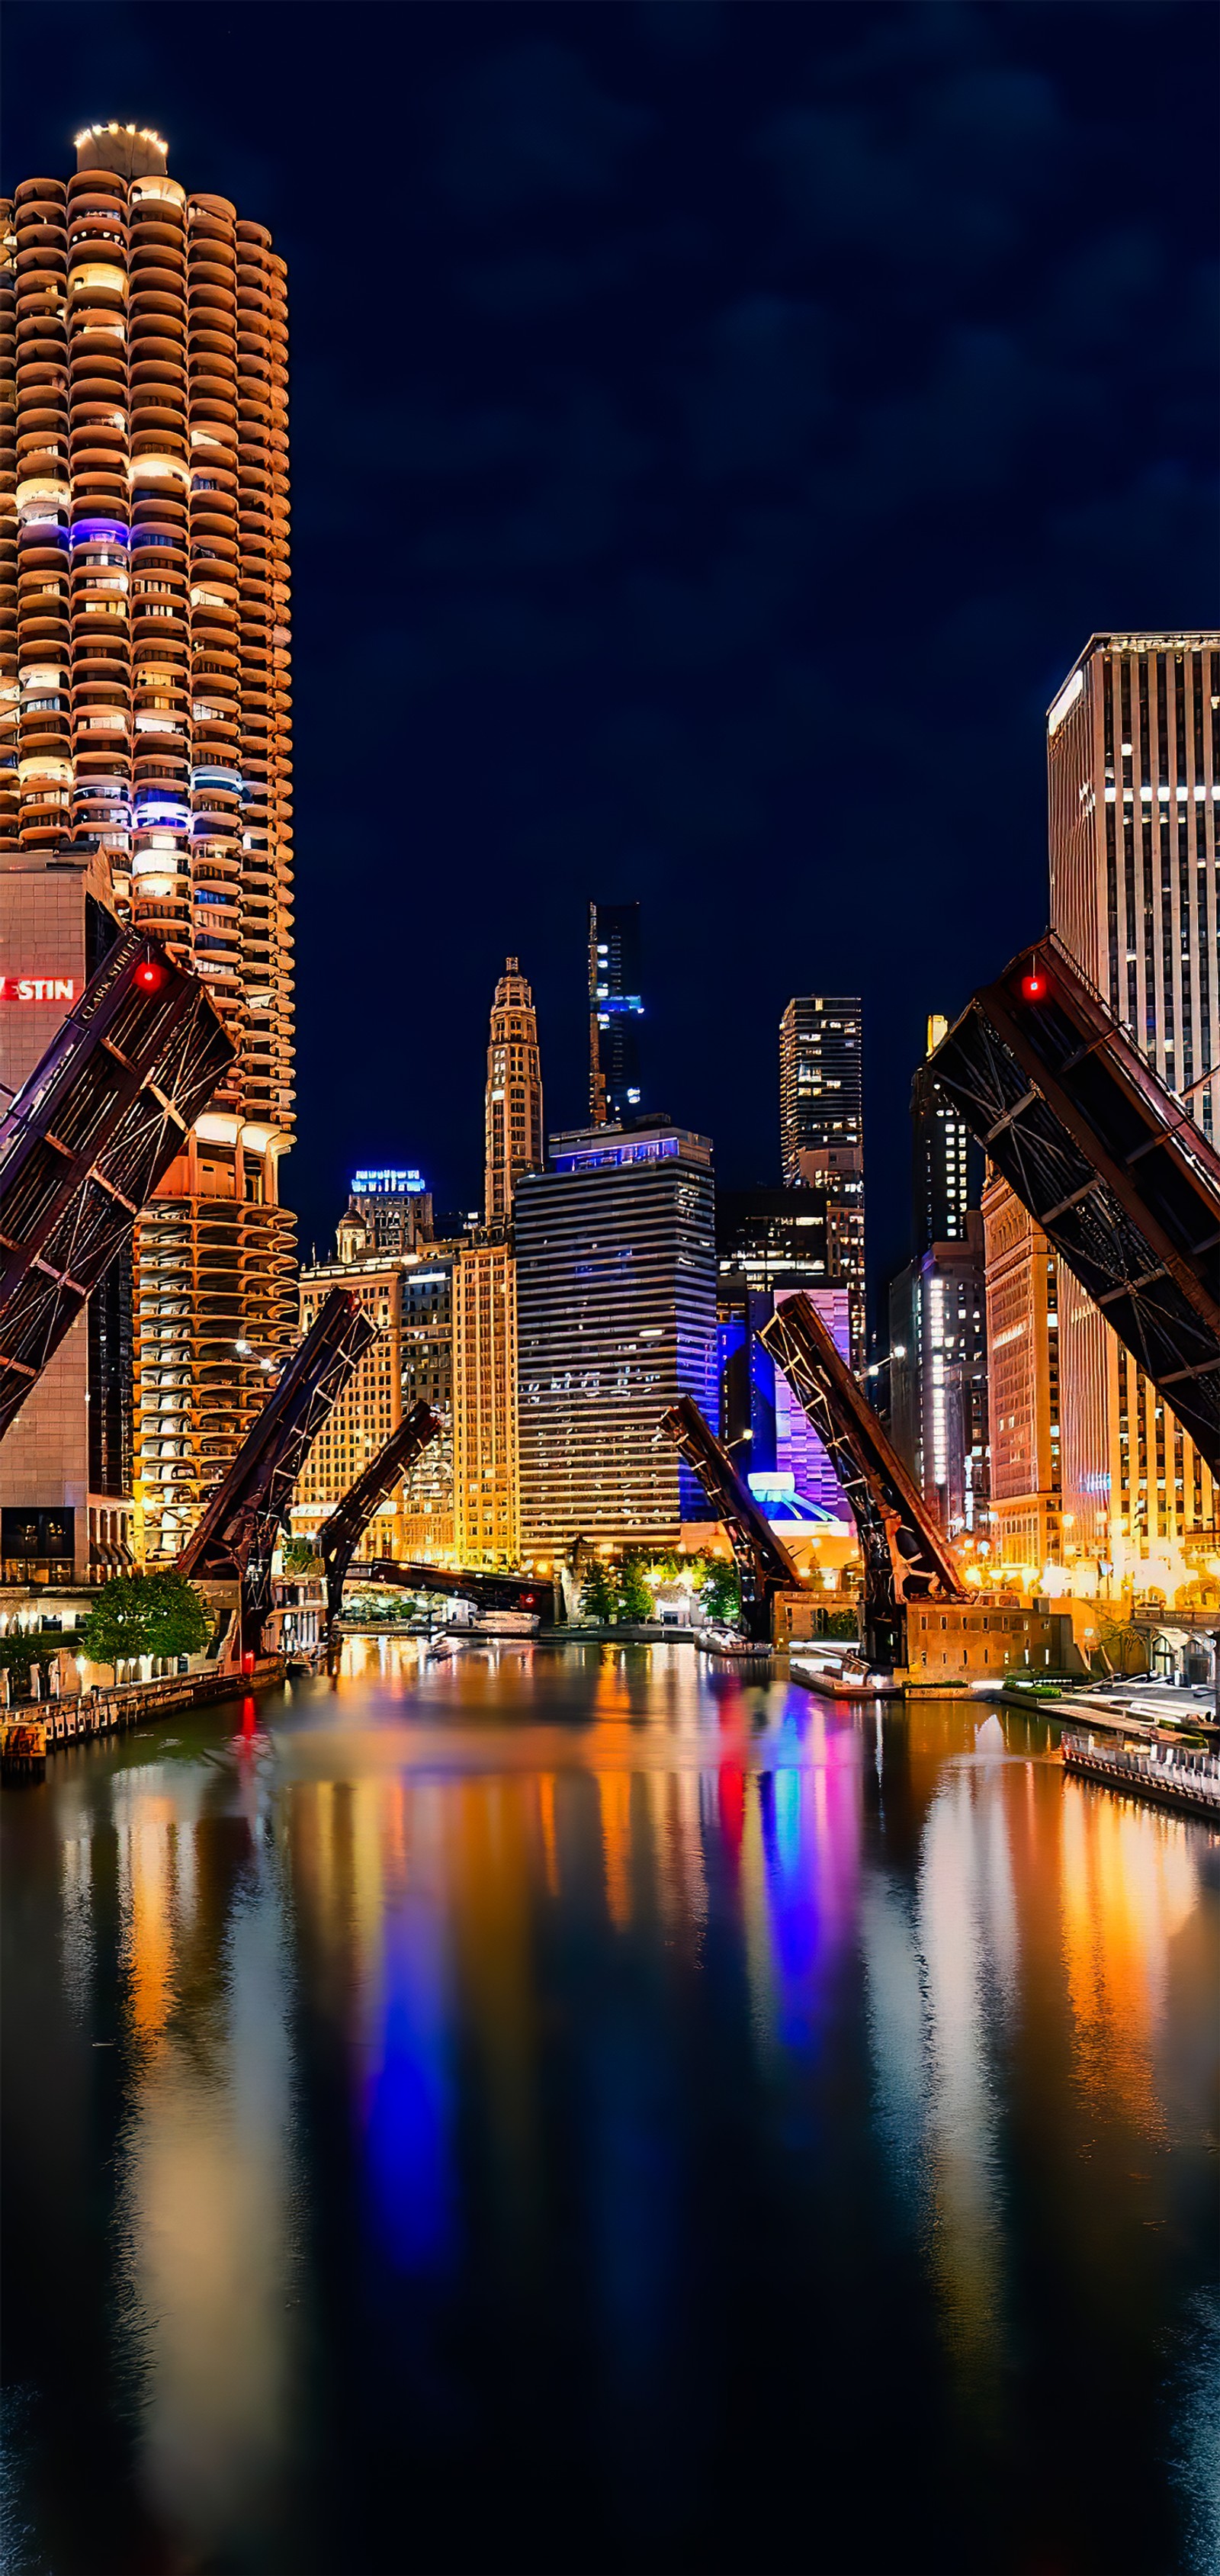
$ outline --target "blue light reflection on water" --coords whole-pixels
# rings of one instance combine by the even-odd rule
[[[456,2221],[451,2168],[453,2100],[449,2003],[441,1931],[431,1912],[405,1903],[386,1922],[379,2058],[365,2080],[365,2150],[371,2217],[379,2239],[398,2269],[408,2273],[440,2269],[451,2252]]]

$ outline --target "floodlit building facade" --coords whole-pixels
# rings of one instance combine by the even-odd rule
[[[419,1400],[426,1401],[441,1422],[441,1432],[419,1455],[380,1506],[359,1549],[359,1557],[443,1564],[453,1563],[453,1478],[451,1277],[455,1247],[448,1243],[401,1255],[371,1251],[362,1238],[354,1242],[343,1219],[339,1222],[339,1259],[303,1268],[300,1279],[300,1330],[307,1333],[326,1297],[337,1286],[352,1290],[379,1328],[379,1339],[363,1357],[299,1476],[292,1507],[293,1534],[312,1539],[361,1471]]]
[[[522,1549],[528,1561],[554,1560],[580,1538],[609,1547],[675,1545],[683,1521],[704,1516],[703,1495],[657,1427],[661,1414],[684,1392],[694,1396],[711,1422],[716,1418],[716,1268],[711,1145],[707,1139],[664,1122],[641,1121],[635,1126],[601,1126],[551,1137],[550,1167],[519,1184],[515,1209]]]
[[[867,1340],[867,1315],[865,1270],[862,1045],[862,1004],[859,996],[794,996],[786,1006],[780,1025],[781,1166],[787,1187],[811,1186],[825,1190],[835,1272],[848,1286],[851,1321],[851,1360],[857,1372],[864,1366]]]
[[[517,1329],[514,1257],[507,1235],[487,1232],[456,1248],[452,1271],[453,1355],[453,1505],[455,1554],[459,1565],[479,1567],[513,1566],[519,1561],[521,1538],[518,1448]]]
[[[531,989],[515,957],[510,957],[498,982],[492,1007],[485,1100],[485,1216],[488,1227],[508,1222],[518,1179],[526,1172],[540,1168],[543,1161],[543,1101],[536,1019]]]
[[[990,1448],[990,1510],[993,1553],[1001,1566],[1034,1577],[1063,1560],[1063,1520],[1059,1338],[1059,1266],[1052,1247],[1001,1176],[990,1171],[983,1194]]]
[[[1052,927],[1119,1020],[1210,1140],[1220,1139],[1220,937],[1217,922],[1217,802],[1220,797],[1220,632],[1103,634],[1092,638],[1054,700],[1047,721]],[[1218,1551],[1215,1484],[1192,1443],[1070,1274],[1063,1271],[1060,1293],[1064,1527],[1069,1555],[1112,1567],[1116,1577],[1168,1589]]]
[[[322,1305],[337,1286],[351,1292],[378,1328],[378,1336],[362,1356],[312,1448],[295,1489],[291,1519],[294,1534],[313,1540],[319,1527],[402,1419],[403,1302],[401,1264],[391,1257],[369,1256],[362,1260],[311,1265],[301,1271],[299,1322],[302,1336],[310,1330]],[[378,1557],[404,1558],[402,1493],[399,1488],[380,1505],[359,1545],[356,1560]]]
[[[265,229],[218,196],[188,193],[168,172],[166,147],[152,132],[107,124],[78,136],[75,174],[23,181],[6,213],[4,271],[15,328],[17,549],[0,560],[0,601],[15,619],[16,656],[0,686],[15,768],[0,758],[0,850],[22,868],[56,868],[64,845],[88,859],[98,901],[162,938],[205,979],[237,1048],[237,1063],[136,1229],[133,1293],[135,1492],[144,1549],[152,1560],[175,1554],[261,1402],[266,1375],[234,1351],[239,1338],[275,1358],[289,1348],[297,1317],[291,1216],[279,1203],[278,1171],[293,1125],[286,273]]]

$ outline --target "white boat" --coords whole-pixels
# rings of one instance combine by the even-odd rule
[[[773,1650],[770,1642],[750,1640],[735,1630],[718,1626],[709,1626],[695,1631],[695,1643],[698,1650],[722,1659],[752,1663],[762,1663],[770,1660]]]
[[[869,1699],[901,1695],[901,1687],[891,1672],[869,1668],[856,1645],[842,1645],[828,1639],[790,1650],[789,1669],[791,1677],[810,1689],[827,1696]]]

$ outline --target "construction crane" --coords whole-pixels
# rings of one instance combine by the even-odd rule
[[[1220,1475],[1220,1156],[1058,942],[1052,936],[1016,956],[996,982],[979,990],[928,1061],[936,1083],[1197,1446],[1214,1476]]]
[[[137,1216],[185,1143],[188,1132],[233,1061],[234,1050],[203,982],[172,960],[156,939],[130,931],[118,937],[0,1123],[0,1438],[8,1430],[34,1384],[131,1233]]]
[[[710,1429],[695,1399],[685,1395],[662,1416],[660,1426],[693,1472],[729,1536],[739,1575],[743,1625],[748,1636],[759,1642],[771,1636],[773,1595],[778,1591],[804,1589],[803,1580],[792,1559]]]
[[[912,1600],[958,1602],[964,1597],[959,1571],[951,1553],[807,1293],[786,1297],[761,1329],[761,1341],[782,1370],[826,1450],[855,1521],[863,1557],[863,1651],[868,1664],[879,1671],[907,1665],[906,1608]]]
[[[263,1623],[271,1607],[271,1560],[287,1517],[292,1492],[313,1443],[364,1354],[378,1337],[378,1328],[350,1291],[337,1287],[327,1296],[310,1330],[293,1353],[204,1511],[198,1526],[177,1560],[181,1572],[195,1579],[237,1582],[240,1587],[240,1647],[243,1657],[258,1653]]]
[[[315,1544],[325,1569],[328,1645],[333,1645],[344,1585],[356,1549],[377,1510],[409,1467],[442,1429],[440,1418],[424,1401],[418,1401],[398,1425],[318,1530]]]

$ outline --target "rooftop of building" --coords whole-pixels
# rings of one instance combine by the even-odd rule
[[[166,175],[168,145],[153,129],[111,121],[107,123],[94,123],[82,129],[74,138],[78,172],[99,169],[110,171],[127,178]]]
[[[1077,656],[1050,704],[1046,718],[1049,731],[1056,730],[1083,686],[1083,670],[1096,653],[1108,651],[1131,652],[1182,652],[1208,649],[1220,651],[1220,630],[1211,628],[1200,630],[1163,631],[1157,630],[1095,632]]]
[[[676,1125],[665,1112],[653,1112],[552,1134],[548,1141],[552,1172],[607,1168],[676,1157],[711,1167],[712,1139]]]

